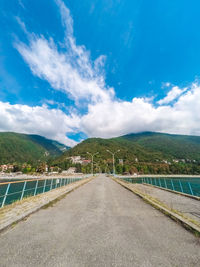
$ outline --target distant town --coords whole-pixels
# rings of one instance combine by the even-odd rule
[[[64,175],[69,175],[78,173],[82,173],[84,166],[87,166],[87,172],[90,173],[91,171],[91,166],[92,160],[77,155],[75,156],[67,157],[66,160],[68,163],[69,161],[68,168],[62,168],[58,166],[53,166],[49,165],[45,162],[40,162],[37,166],[26,163],[22,164],[13,163],[11,164],[4,164],[0,165],[0,176],[5,175],[12,174],[12,173],[16,175],[27,174],[42,174],[55,175],[61,173]],[[166,160],[157,160],[156,159],[157,163],[168,165],[176,164],[181,163],[183,164],[188,163],[192,163],[194,164],[198,162],[196,160],[184,159],[173,159],[172,161]],[[128,174],[133,175],[143,174],[143,172],[139,172],[134,167],[132,172],[128,171],[123,171],[125,172],[120,174],[130,175]],[[117,159],[116,166],[124,166],[124,163],[125,164],[123,159]],[[139,161],[137,157],[135,159],[135,163],[139,165]],[[97,168],[95,172],[101,172],[101,168]],[[108,169],[107,168],[107,172],[112,172],[112,168]],[[112,164],[112,160],[108,160],[108,164]],[[118,167],[117,170],[119,169]]]
[[[60,173],[65,174],[73,174],[77,172],[77,168],[75,167],[70,167],[66,170],[62,170],[60,167],[56,166],[49,166],[46,162],[45,164],[44,162],[39,164],[36,167],[26,163],[22,164],[12,163],[14,164],[4,164],[0,165],[0,175],[12,173],[19,174],[36,173],[41,173],[56,174]],[[72,156],[67,158],[67,160],[73,165],[79,164],[82,165],[86,165],[91,164],[91,160],[89,159],[81,158],[81,156]]]

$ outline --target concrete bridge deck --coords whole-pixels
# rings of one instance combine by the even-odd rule
[[[8,230],[0,235],[0,266],[68,266],[72,267],[85,266],[154,266],[200,266],[200,245],[199,240],[193,235],[167,217],[121,186],[105,176],[100,176],[71,193],[52,207],[43,209],[32,215],[25,221],[20,222],[13,228]]]

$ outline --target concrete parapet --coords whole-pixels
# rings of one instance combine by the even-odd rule
[[[145,201],[150,204],[157,209],[161,211],[161,212],[169,217],[182,225],[183,227],[192,232],[196,235],[200,236],[200,223],[192,219],[185,216],[184,214],[177,210],[173,209],[172,209],[162,202],[161,201],[154,198],[150,195],[135,188],[133,184],[126,182],[116,178],[111,178],[116,182],[132,192],[140,197]]]

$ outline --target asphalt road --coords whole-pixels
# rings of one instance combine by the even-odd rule
[[[81,266],[93,267],[98,266],[167,266],[200,266],[200,241],[193,235],[133,194],[110,179],[103,176],[101,176],[74,191],[53,206],[46,209],[43,209],[32,215],[25,221],[20,222],[16,226],[0,235],[0,266],[55,266],[68,266],[72,267]]]

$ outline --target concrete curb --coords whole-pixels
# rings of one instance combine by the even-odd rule
[[[152,185],[147,183],[143,183],[143,184],[151,187],[155,187],[162,190],[171,192],[172,193],[173,193],[187,197],[200,201],[200,197],[195,196],[184,193],[178,191],[172,190],[162,187],[156,186],[157,185]]]
[[[69,190],[62,193],[63,194],[58,195],[54,198],[50,200],[45,203],[41,203],[43,204],[37,206],[37,207],[26,212],[18,218],[13,219],[13,221],[10,221],[2,225],[0,225],[0,233],[4,232],[6,230],[19,222],[23,220],[32,214],[43,208],[48,207],[49,205],[54,203],[60,200],[66,196],[68,194],[72,192],[76,189],[77,189],[87,183],[94,179],[94,177],[90,178],[87,178],[82,181],[75,182],[74,185],[74,187],[69,189]],[[73,186],[73,183],[67,185],[66,188],[66,190],[68,186],[69,188],[69,185]],[[37,196],[39,196],[38,194]]]
[[[114,178],[112,178],[113,180],[119,184],[132,192],[141,198],[146,202],[153,206],[155,208],[161,211],[161,212],[169,217],[175,221],[180,223],[183,227],[195,234],[199,236],[200,236],[200,227],[184,218],[180,215],[177,214],[168,208],[160,205],[154,201],[147,195],[135,190],[132,188],[131,188],[129,184],[122,181],[118,179]],[[176,211],[179,213],[181,212]]]

